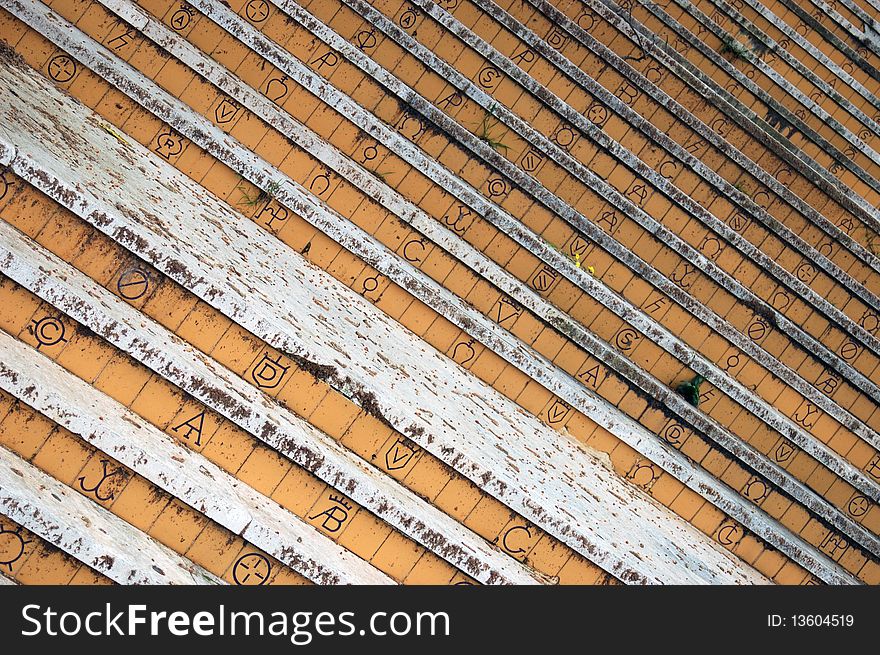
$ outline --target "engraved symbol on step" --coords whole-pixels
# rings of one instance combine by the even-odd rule
[[[265,21],[269,14],[269,4],[264,0],[250,0],[245,7],[245,12],[247,19],[253,23],[259,23]]]
[[[636,330],[628,326],[623,328],[615,335],[614,340],[615,346],[622,351],[627,352],[633,348],[636,343],[641,337]]]
[[[470,209],[462,205],[457,205],[453,208],[457,210],[455,216],[452,215],[452,211],[443,216],[443,220],[446,226],[450,228],[459,235],[464,234],[473,222],[473,214]]]
[[[849,543],[843,536],[837,533],[829,533],[821,543],[820,550],[830,557],[837,562],[849,548]]]
[[[797,451],[794,445],[790,442],[783,438],[779,441],[771,452],[771,456],[776,463],[785,464],[792,460]]]
[[[364,294],[371,293],[377,290],[379,286],[379,278],[378,273],[377,275],[369,277],[364,280],[362,284]]]
[[[847,339],[840,347],[838,352],[845,360],[850,361],[854,360],[859,354],[861,350],[860,346],[850,339]]]
[[[579,139],[580,133],[570,125],[562,122],[555,130],[551,136],[551,140],[564,150],[570,150],[573,144]]]
[[[568,43],[568,38],[562,30],[555,25],[552,25],[550,31],[545,38],[545,41],[552,47],[558,51],[562,51]]]
[[[632,202],[640,207],[643,207],[646,200],[647,200],[649,193],[648,187],[641,180],[634,180],[625,194]]]
[[[402,438],[398,438],[385,453],[385,459],[386,469],[389,471],[399,470],[405,468],[410,462],[417,452],[417,448],[407,441]]]
[[[544,155],[539,151],[533,148],[529,148],[523,155],[519,162],[521,167],[527,172],[532,173],[538,170],[544,161]]]
[[[516,54],[511,57],[511,61],[522,67],[522,64],[527,63],[533,63],[536,59],[536,55],[531,49],[526,48],[520,52]]]
[[[487,190],[490,198],[494,200],[502,198],[508,195],[510,188],[507,182],[503,178],[498,177],[487,180]]]
[[[548,265],[544,264],[536,271],[531,280],[530,284],[534,289],[540,293],[546,292],[551,288],[558,278],[558,273]]]
[[[595,15],[591,12],[585,9],[577,18],[575,22],[582,29],[589,32],[595,24],[596,20]]]
[[[747,335],[753,342],[758,342],[764,338],[769,332],[769,325],[762,317],[755,315],[745,330]]]
[[[240,106],[232,100],[224,97],[216,107],[214,113],[216,122],[220,125],[230,123],[235,118],[239,111]]]
[[[795,272],[798,279],[809,286],[816,277],[818,273],[817,269],[809,261],[805,260],[798,266]]]
[[[830,397],[835,393],[841,381],[839,377],[831,372],[827,369],[823,369],[822,373],[815,383],[814,386],[824,394]]]
[[[860,494],[856,493],[851,498],[847,506],[847,511],[852,517],[859,518],[866,514],[870,508],[871,504],[868,498]]]
[[[741,491],[742,495],[757,505],[760,505],[767,497],[770,491],[766,482],[762,479],[756,476],[752,476],[745,484]]]
[[[880,481],[880,453],[877,453],[872,459],[865,468],[865,472],[869,474],[873,479]]]
[[[676,161],[664,160],[659,166],[657,170],[661,177],[671,181],[678,172],[679,165]]]
[[[457,92],[453,92],[438,101],[437,106],[441,108],[446,112],[449,113],[450,107],[459,107],[463,102],[463,97]]]
[[[713,235],[707,234],[700,243],[699,248],[700,252],[709,259],[714,261],[723,250],[723,246],[720,240]]]
[[[412,239],[403,246],[402,252],[406,261],[413,263],[421,263],[425,252],[426,247],[423,239]]]
[[[623,81],[619,86],[615,93],[615,94],[625,105],[632,106],[633,104],[640,95],[640,93],[637,88],[628,82]]]
[[[79,477],[78,482],[81,489],[87,493],[93,493],[96,499],[102,502],[106,502],[115,499],[115,492],[112,491],[104,496],[100,490],[102,486],[107,480],[123,473],[123,469],[118,468],[108,473],[108,466],[111,460],[105,459],[101,459],[100,461],[102,468],[101,478],[92,486],[86,488],[85,476]]]
[[[327,52],[309,62],[315,70],[320,71],[325,67],[333,68],[339,63],[339,57],[334,51],[328,51]]]
[[[68,341],[65,337],[66,330],[65,326],[61,320],[55,317],[50,316],[46,316],[40,319],[32,321],[33,325],[32,332],[38,343],[37,347],[38,351],[43,345],[49,347]]]
[[[72,58],[65,54],[59,54],[50,59],[47,65],[47,70],[49,75],[52,80],[60,84],[66,83],[73,79],[77,72],[77,64]]]
[[[365,147],[363,153],[363,158],[361,163],[365,164],[376,159],[379,153],[377,146],[374,144],[370,144]]]
[[[577,377],[593,388],[598,388],[599,384],[604,380],[604,369],[598,364],[594,364],[582,372],[578,373]]]
[[[526,554],[531,548],[532,544],[530,543],[534,536],[530,527],[525,525],[518,525],[510,528],[503,535],[501,539],[501,545],[503,549],[513,556]],[[524,549],[523,545],[527,546]]]
[[[647,301],[643,307],[650,315],[661,309],[666,305],[667,299],[662,297],[658,297],[652,300],[652,295],[647,299],[652,301],[649,304]]]
[[[792,417],[795,421],[808,430],[812,429],[822,414],[816,406],[808,400],[804,400],[793,413]]]
[[[273,202],[268,202],[258,214],[257,219],[264,222],[264,225],[274,233],[278,230],[278,226],[273,226],[274,222],[283,223],[289,218],[289,213],[286,208]]]
[[[204,410],[177,425],[171,428],[173,432],[178,433],[185,430],[185,434],[180,435],[185,439],[189,440],[194,432],[196,436],[194,442],[196,446],[201,446],[201,439],[204,426],[205,412]]]
[[[0,172],[0,200],[3,200],[7,194],[9,189],[12,185],[6,178],[4,174]]]
[[[869,333],[876,336],[878,331],[880,328],[880,314],[876,311],[868,307],[858,322],[859,326]],[[0,194],[0,199],[2,199],[2,194]]]
[[[360,50],[365,51],[374,48],[377,43],[377,39],[372,29],[370,30],[360,30],[355,36],[355,43]]]
[[[280,355],[274,360],[266,351],[251,371],[251,378],[259,388],[266,389],[272,389],[277,388],[289,369],[289,365],[285,366]]]
[[[501,72],[493,66],[487,65],[480,70],[477,76],[477,81],[480,86],[487,90],[491,91],[496,88],[502,76]]]
[[[783,290],[779,289],[774,294],[771,299],[770,304],[779,311],[782,312],[789,306],[793,299]]]
[[[414,7],[410,5],[403,10],[397,20],[398,24],[402,29],[408,30],[415,26],[418,18],[418,12]]]
[[[645,460],[638,460],[627,473],[625,477],[634,484],[648,491],[660,476],[660,470],[652,462]]]
[[[119,295],[128,300],[135,300],[139,299],[145,295],[149,288],[149,277],[146,272],[138,268],[133,268],[122,273],[117,281],[116,287]]]
[[[435,0],[436,3],[445,10],[449,12],[452,11],[458,7],[460,0]]]
[[[567,250],[570,256],[574,258],[580,256],[582,260],[589,250],[590,250],[591,244],[588,240],[575,233],[567,245]]]
[[[734,546],[740,542],[744,535],[744,531],[740,526],[729,521],[725,521],[716,531],[714,535],[715,539],[722,545],[726,547]]]
[[[331,185],[331,181],[329,175],[326,173],[320,173],[312,179],[309,185],[309,189],[319,196],[321,196],[328,191]]]
[[[154,151],[167,160],[168,160],[181,154],[183,150],[183,138],[169,129],[161,132],[156,138],[156,145]]]
[[[23,528],[20,526],[14,529],[7,529],[4,525],[0,524],[0,566],[5,566],[11,572],[15,563],[23,556],[26,544],[31,543],[31,540],[26,540],[22,534]]]
[[[128,45],[137,37],[137,31],[133,29],[124,27],[124,31],[106,42],[108,46],[115,50],[119,50]]]
[[[267,557],[259,553],[249,553],[240,557],[236,562],[233,568],[233,579],[236,584],[242,586],[258,586],[266,584],[269,578],[271,571],[271,565]]]
[[[492,315],[498,324],[503,326],[508,321],[514,322],[522,314],[522,309],[516,305],[512,299],[502,296],[499,299],[493,309]]]
[[[289,93],[289,89],[286,76],[279,77],[268,79],[262,92],[267,98],[273,102],[278,103]]]
[[[194,10],[185,6],[181,6],[172,16],[169,22],[173,30],[180,31],[186,29],[190,24],[194,15]]]
[[[571,406],[560,399],[555,399],[553,403],[547,410],[547,422],[551,425],[555,425],[563,422],[571,410]]]
[[[601,213],[595,222],[602,226],[609,234],[613,234],[619,225],[620,224],[620,220],[616,212],[610,211],[606,211]]]
[[[418,118],[407,113],[401,117],[396,126],[396,129],[411,140],[417,140],[425,131],[425,124]],[[412,128],[413,124],[415,128],[414,132]]]
[[[670,274],[670,279],[677,284],[683,289],[689,289],[696,277],[698,272],[695,266],[688,262],[683,262]]]
[[[724,363],[721,367],[726,373],[733,369],[739,366],[741,362],[741,357],[739,351],[734,351],[733,354],[727,356]]]
[[[329,499],[331,506],[325,510],[307,518],[311,521],[313,521],[322,517],[321,526],[329,532],[334,533],[340,530],[342,526],[348,518],[352,508],[352,504],[343,497],[335,495],[330,495]]]
[[[684,427],[672,420],[663,430],[662,436],[667,443],[677,448],[682,445],[682,438],[685,434]]]
[[[475,356],[476,352],[473,346],[475,340],[471,339],[471,340],[460,342],[455,345],[452,355],[452,359],[463,366],[472,360]]]
[[[739,212],[735,212],[727,221],[728,226],[738,233],[742,234],[751,220]]]

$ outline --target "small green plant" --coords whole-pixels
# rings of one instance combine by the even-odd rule
[[[743,181],[739,181],[732,185],[736,190],[748,196],[750,195],[748,188]]]
[[[746,59],[746,55],[751,51],[749,49],[730,34],[725,34],[722,38],[722,44],[720,47],[718,52],[723,56],[729,55],[736,59]]]
[[[376,177],[386,184],[388,183],[388,176],[393,175],[395,171],[387,171],[371,170],[370,172]]]
[[[690,381],[679,383],[676,387],[676,392],[687,400],[692,405],[696,407],[699,405],[700,399],[700,395],[699,390],[700,386],[704,380],[703,376],[699,375],[695,375]]]
[[[268,184],[265,189],[257,189],[257,193],[253,195],[249,192],[242,179],[236,187],[240,194],[241,198],[237,204],[249,207],[257,206],[276,195],[281,186],[280,182],[273,181]]]
[[[482,141],[486,143],[496,151],[503,150],[507,154],[509,147],[504,143],[493,135],[495,128],[499,125],[499,121],[494,117],[495,107],[494,104],[485,114],[479,125],[475,134]]]

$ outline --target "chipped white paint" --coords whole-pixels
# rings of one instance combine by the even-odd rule
[[[14,95],[29,108],[27,112],[4,107],[3,140],[19,148],[13,169],[235,320],[281,350],[336,369],[376,395],[382,413],[390,423],[529,519],[626,582],[762,582],[766,580],[680,518],[619,478],[572,440],[553,431],[487,385],[474,378],[356,294],[209,195],[201,187],[136,145],[127,148],[98,128],[92,114],[33,74],[12,70],[3,76],[13,82],[0,101]],[[758,509],[743,507],[741,499],[711,476],[669,466],[697,490],[707,485],[771,543],[802,548],[804,543],[764,517]],[[639,448],[657,450],[673,463],[683,457],[674,450],[658,448],[656,437],[582,393],[577,403]],[[266,185],[274,172],[205,122],[202,143],[218,152],[219,144],[227,148],[225,161],[237,166],[246,159],[251,178]],[[290,181],[279,197],[299,214],[329,222],[327,210],[295,195]],[[855,580],[830,560],[817,560],[806,550],[805,565],[826,580],[850,584]],[[365,242],[353,233],[339,237],[346,246],[362,248]],[[57,29],[47,26],[44,32],[58,38]],[[150,103],[158,102],[161,94],[150,94]],[[78,47],[73,55],[86,56]]]
[[[222,580],[156,541],[89,499],[50,476],[5,448],[0,446],[0,513],[14,521],[93,569],[120,584],[225,584]]]
[[[853,161],[827,140],[737,69],[721,55],[713,50],[654,3],[647,4],[639,3],[647,10],[709,60],[713,62],[763,103],[769,109],[775,112],[828,155],[838,165],[845,168],[874,190],[880,192],[880,182],[862,167]],[[756,114],[687,59],[665,44],[661,45],[656,34],[635,19],[629,23],[641,32],[643,37],[650,38],[683,66],[705,83],[713,85],[728,103],[737,107],[759,129],[769,133],[795,151],[798,157],[814,167],[816,171],[831,176],[830,170],[821,164],[804,150],[796,146],[768,123],[767,119]],[[607,5],[620,14],[626,13],[610,1]]]
[[[0,586],[10,586],[17,585],[18,583],[2,574],[0,574]]]
[[[654,399],[667,405],[672,411],[778,486],[807,508],[872,552],[880,552],[880,540],[845,514],[820,497],[764,455],[697,410],[659,381],[634,364],[533,291],[397,193],[306,127],[292,119],[274,103],[259,94],[144,11],[127,0],[100,0],[102,4],[139,31],[216,85],[238,103],[247,107],[348,180],[356,183],[369,195],[490,281],[500,289],[551,324],[564,327],[563,332],[603,362],[623,375]],[[596,288],[591,295],[730,396],[757,414],[760,418],[798,444],[805,444],[809,452],[815,450],[811,437],[695,351],[590,275],[586,286]],[[832,415],[846,414],[839,406],[798,377],[809,398]],[[874,498],[880,491],[842,458],[837,457],[836,470],[848,470],[847,478],[863,479],[860,485]],[[875,441],[877,434],[847,414],[857,433]],[[819,455],[823,460],[837,456],[829,449]],[[775,370],[782,368],[776,360],[772,360]]]
[[[309,579],[320,584],[395,584],[388,576],[335,543],[313,526],[238,480],[203,456],[162,432],[116,401],[67,371],[29,346],[0,331],[0,387],[20,400],[210,519],[259,548]]]
[[[700,133],[708,142],[717,147],[739,165],[803,214],[835,240],[869,263],[876,270],[880,270],[880,259],[822,215],[757,164],[696,118],[689,111],[596,39],[547,2],[534,0],[535,7],[582,45],[607,62],[638,88],[649,95],[681,120]],[[829,196],[867,224],[877,226],[877,220],[872,214],[868,214],[862,207],[853,203],[850,194],[824,185],[823,189]],[[767,147],[799,172],[809,178],[807,165],[784,153],[780,154],[774,144],[764,143]],[[555,56],[565,61],[584,76],[584,72],[557,52]],[[615,107],[624,104],[617,101]]]
[[[780,330],[803,347],[804,350],[853,384],[880,404],[880,389],[874,381],[861,373],[806,332],[798,325],[784,317],[761,300],[757,303],[766,309],[775,319]],[[605,246],[603,239],[606,235],[601,229],[596,228],[596,236],[590,233],[588,224],[580,228],[627,265],[691,312],[699,311],[699,307],[675,285],[669,282],[664,288],[660,282],[654,282],[650,267],[634,268],[629,262],[633,257],[626,249],[620,248],[623,252],[618,253],[613,249]],[[590,37],[586,32],[574,24],[545,0],[527,0],[539,6],[544,13],[556,20],[575,38],[588,45]],[[631,28],[617,16],[601,14],[610,22],[626,34],[632,34]],[[736,286],[728,285],[722,279],[721,282],[729,292],[748,303],[756,297],[752,294],[743,295],[737,292]],[[709,96],[712,92],[708,87],[696,89],[704,96]],[[677,74],[686,82],[687,72],[678,70]],[[662,55],[655,49],[652,54],[663,60]],[[856,198],[855,194],[849,193],[847,197]],[[666,62],[675,71],[674,64]],[[726,338],[733,339],[723,332]]]
[[[389,477],[379,472],[331,438],[272,401],[258,390],[123,301],[7,224],[0,221],[0,270],[5,275],[110,342],[287,458],[306,469],[388,523],[482,583],[491,584],[533,584],[546,581]]]
[[[453,69],[445,66],[443,75],[467,91],[469,96],[485,108],[493,107],[495,115],[524,134],[529,134],[542,151],[554,153],[580,171],[581,179],[591,180],[590,184],[599,195],[610,200],[626,215],[741,300],[761,308],[774,317],[779,326],[849,379],[856,381],[880,403],[880,391],[874,383],[861,374],[717,265],[615,190],[503,107],[496,105],[490,97]],[[607,246],[608,236],[601,228],[587,220],[500,154],[456,123],[356,48],[290,0],[272,0],[276,5],[338,52],[452,135],[539,201],[593,240]],[[254,28],[227,9],[203,0],[193,0],[193,4],[223,27],[250,45],[260,43],[257,51],[309,89],[326,100],[349,116],[363,112],[343,94],[336,92],[313,73],[287,54],[270,47]],[[682,199],[695,211],[706,215],[703,219],[719,223],[725,239],[763,267],[774,271],[773,275],[839,325],[841,329],[880,354],[880,341],[778,264],[689,199]],[[355,124],[378,138],[382,130],[375,119],[368,119],[369,125]],[[417,53],[419,45],[407,40],[407,49]],[[669,281],[667,285],[680,292],[681,288]],[[646,176],[655,174],[642,164]],[[631,156],[618,146],[621,156]],[[385,128],[399,140],[403,137]],[[682,294],[663,290],[670,295]],[[683,304],[687,308],[694,300]]]
[[[598,0],[578,0],[583,6],[607,21],[629,38],[636,42],[646,39],[652,43],[651,55],[669,69],[682,81],[732,119],[752,136],[789,164],[795,166],[805,174],[809,173],[808,178],[846,207],[857,208],[864,219],[869,220],[872,228],[877,230],[880,225],[877,210],[859,195],[851,193],[849,189],[825,169],[808,158],[802,158],[778,140],[775,130],[766,131],[755,113],[724,91],[673,50],[665,47],[653,34],[636,21],[630,22]],[[547,15],[553,15],[561,13],[546,0],[526,0]],[[569,32],[580,39],[584,31],[576,26]]]

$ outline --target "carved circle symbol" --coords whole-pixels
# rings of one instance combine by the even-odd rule
[[[269,11],[268,3],[264,0],[250,0],[246,6],[246,17],[252,22],[258,23],[263,21],[268,17]]]
[[[242,586],[259,586],[267,583],[271,570],[271,565],[268,559],[264,555],[257,553],[250,553],[244,555],[237,560],[233,569],[233,578],[236,584]]]
[[[589,107],[587,114],[588,120],[595,125],[600,126],[604,125],[608,118],[608,111],[606,107],[600,104],[596,103]]]
[[[860,495],[856,495],[848,502],[848,512],[854,517],[858,518],[866,514],[870,507],[870,501],[864,496]]]
[[[76,63],[72,58],[65,54],[54,56],[48,63],[48,72],[51,79],[58,83],[62,84],[70,81],[76,75],[77,69]]]
[[[399,21],[399,25],[404,29],[410,29],[415,25],[417,17],[417,11],[412,7],[408,7],[401,15]]]
[[[66,341],[65,336],[65,326],[58,318],[47,316],[35,322],[34,329],[34,335],[40,346],[53,346],[61,342]]]
[[[0,565],[5,565],[8,570],[12,571],[12,565],[21,558],[24,553],[24,546],[29,542],[22,537],[20,527],[15,530],[8,530],[0,525]]]
[[[191,13],[185,9],[181,8],[172,15],[170,22],[171,27],[176,30],[183,30],[190,24],[192,17]]]
[[[488,181],[487,189],[491,198],[494,198],[504,196],[508,191],[507,183],[501,178],[494,178]]]
[[[132,269],[123,273],[117,282],[117,290],[122,297],[128,300],[136,300],[142,297],[148,289],[149,285],[149,277],[145,271],[138,269]]]

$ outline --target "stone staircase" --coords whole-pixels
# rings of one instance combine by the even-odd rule
[[[546,584],[691,583],[880,584],[880,177],[873,142],[880,132],[873,2],[659,2],[437,0],[64,1],[0,0],[0,172],[0,456],[0,574],[15,582]],[[704,379],[696,407],[674,389],[696,375]],[[84,518],[107,529],[100,540],[80,538]]]

